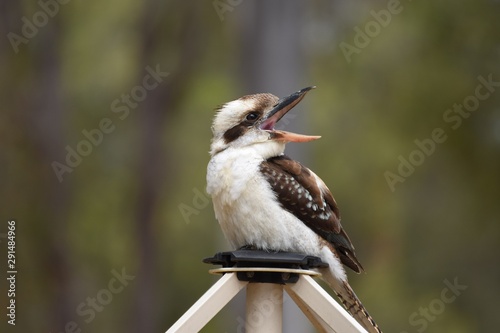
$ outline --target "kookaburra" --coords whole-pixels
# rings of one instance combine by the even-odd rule
[[[364,270],[356,257],[352,243],[340,223],[340,214],[337,204],[328,188],[316,174],[301,164],[284,155],[285,145],[289,142],[307,142],[321,137],[297,134],[275,129],[276,123],[291,109],[302,100],[306,93],[314,87],[308,87],[281,99],[269,93],[248,95],[222,105],[217,112],[212,125],[213,136],[210,153],[211,157],[207,170],[207,193],[211,195],[216,217],[226,238],[235,249],[249,246],[260,250],[297,252],[320,257],[330,267],[321,269],[322,277],[333,289],[346,308],[358,322],[370,332],[381,332],[348,283],[343,264],[358,273]]]

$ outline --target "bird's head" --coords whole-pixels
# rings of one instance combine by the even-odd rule
[[[309,136],[274,129],[276,123],[290,110],[301,101],[307,92],[316,87],[307,87],[288,96],[280,99],[272,94],[266,93],[250,95],[244,96],[236,100],[224,104],[218,109],[212,125],[213,138],[210,152],[212,156],[228,148],[239,148],[254,145],[279,144],[283,146],[288,142],[305,142],[321,138],[318,136]]]

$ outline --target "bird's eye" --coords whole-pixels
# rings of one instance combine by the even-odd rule
[[[247,113],[246,120],[254,122],[252,121],[254,121],[258,119],[259,115],[257,112],[252,112],[248,114]]]

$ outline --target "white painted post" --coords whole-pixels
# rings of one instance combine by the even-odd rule
[[[272,283],[249,283],[247,286],[246,301],[246,333],[282,333],[283,304],[283,285]]]

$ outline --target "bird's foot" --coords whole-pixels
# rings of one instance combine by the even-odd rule
[[[258,250],[258,248],[257,247],[253,245],[252,245],[249,244],[245,245],[239,248],[238,250]]]

